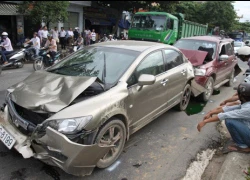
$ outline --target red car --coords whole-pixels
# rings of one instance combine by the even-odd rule
[[[174,46],[180,49],[193,65],[195,70],[195,79],[197,83],[205,87],[205,91],[199,95],[202,101],[208,101],[214,90],[225,84],[228,86],[233,86],[234,77],[240,73],[240,69],[237,63],[237,59],[234,53],[234,40],[229,38],[223,38],[219,36],[193,36],[195,37],[183,38],[177,41]]]

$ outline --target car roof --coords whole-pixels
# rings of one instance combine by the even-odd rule
[[[219,36],[215,36],[211,35],[213,36],[196,36],[184,38],[181,39],[187,39],[198,40],[202,40],[216,42],[218,43],[223,42],[230,42],[234,41],[233,39],[229,38],[223,38],[223,39]]]
[[[150,48],[154,47],[159,46],[159,48],[164,48],[169,47],[175,49],[177,49],[172,46],[160,43],[154,42],[144,41],[126,40],[120,40],[116,41],[111,41],[107,42],[97,43],[91,46],[106,47],[115,48],[119,48],[124,49],[137,51],[142,52]]]

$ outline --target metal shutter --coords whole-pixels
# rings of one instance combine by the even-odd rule
[[[69,12],[68,20],[65,22],[64,23],[64,29],[67,30],[71,27],[74,31],[75,26],[76,27],[79,27],[78,23],[79,13],[73,12]]]

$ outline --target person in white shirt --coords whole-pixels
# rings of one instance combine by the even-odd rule
[[[8,59],[7,61],[6,55],[11,54],[13,52],[13,48],[10,40],[8,37],[8,33],[7,32],[3,32],[2,34],[2,38],[4,42],[3,41],[2,47],[6,50],[2,50],[1,53],[2,58],[4,62],[4,64],[8,64]]]
[[[64,27],[61,27],[60,36],[61,49],[66,49],[65,44],[66,46],[65,36],[66,38],[66,30],[65,32]]]
[[[114,40],[112,35],[109,35],[109,37],[107,41],[116,41]]]
[[[94,30],[93,28],[91,35],[91,44],[95,44],[96,38],[95,28]]]
[[[68,43],[71,45],[73,42],[73,38],[74,34],[71,27],[70,29],[69,27],[68,34]]]
[[[41,36],[43,29],[43,27],[41,26],[38,32],[38,35],[37,35],[40,40],[41,43],[42,41],[42,34]]]
[[[44,25],[43,30],[41,34],[42,38],[42,46],[43,48],[47,40],[48,30],[47,31],[47,26],[45,26]]]
[[[28,51],[35,50],[37,57],[39,54],[40,44],[40,40],[37,36],[37,34],[38,33],[34,32],[33,37],[31,40],[26,42],[25,44],[27,44],[31,42],[32,42],[33,46],[32,44],[32,47],[29,48],[25,51]]]
[[[59,33],[57,29],[57,27],[53,27],[55,28],[51,30],[52,34],[51,32],[53,39],[55,39],[57,44],[59,43],[59,38],[58,37]]]

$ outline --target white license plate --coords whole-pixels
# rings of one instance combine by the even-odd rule
[[[0,138],[3,143],[10,149],[12,148],[16,141],[12,136],[13,135],[10,135],[0,124]]]

